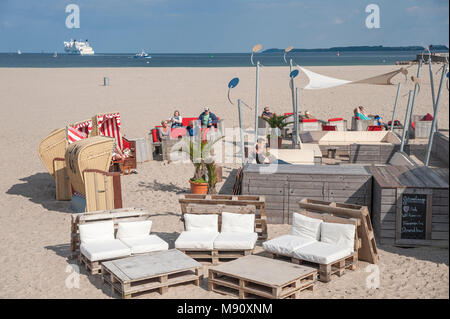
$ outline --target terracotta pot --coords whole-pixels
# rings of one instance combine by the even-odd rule
[[[196,183],[190,180],[189,181],[191,189],[191,194],[207,194],[208,190],[208,183]]]

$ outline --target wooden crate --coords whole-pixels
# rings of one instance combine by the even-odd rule
[[[298,210],[298,201],[306,198],[319,200],[332,201],[371,207],[371,198],[372,176],[366,167],[359,165],[346,166],[324,165],[278,165],[277,170],[272,174],[262,174],[259,170],[261,165],[253,164],[246,164],[243,169],[242,194],[257,196],[264,196],[266,203],[267,219],[269,223],[281,223],[290,224],[292,220],[292,213]]]
[[[101,271],[103,283],[109,285],[113,293],[116,292],[123,298],[128,299],[138,297],[155,290],[162,294],[166,293],[169,287],[180,284],[193,282],[198,287],[202,276],[202,266],[194,261],[186,263],[187,255],[180,259],[180,252],[176,250],[170,250],[152,253],[144,256],[128,257],[118,261],[133,261],[137,258],[146,258],[152,260],[142,265],[136,265],[136,267],[146,267],[141,272],[147,272],[135,278],[128,275],[129,267],[124,271],[123,267],[117,266],[118,262],[113,261],[102,263]]]
[[[209,268],[208,285],[209,290],[223,294],[228,294],[237,296],[241,299],[245,299],[254,296],[273,299],[282,299],[289,298],[296,299],[300,297],[300,293],[305,290],[313,290],[314,284],[317,278],[317,271],[310,267],[297,266],[259,256],[248,256],[232,262],[215,267]],[[266,275],[270,272],[270,276]]]
[[[119,222],[136,221],[146,220],[150,218],[150,213],[146,210],[134,208],[121,208],[123,209],[118,209],[102,211],[97,211],[78,214],[72,214],[71,219],[71,233],[70,256],[71,259],[76,259],[80,254],[79,248],[80,242],[79,229],[79,225],[82,224],[95,222],[112,220],[114,223],[115,230],[117,230],[117,226]]]
[[[255,206],[256,210],[251,212],[255,214],[255,230],[258,234],[259,239],[267,239],[267,224],[265,204],[265,196],[227,195],[201,195],[187,194],[179,198],[179,202],[181,207],[182,216],[188,212],[188,205],[197,205],[196,208],[199,209],[199,212],[206,211],[202,210],[201,206],[204,206],[214,210],[211,213],[221,214],[225,208],[230,210],[224,210],[230,212],[236,212],[249,213],[251,208],[240,209],[239,207]]]
[[[432,149],[431,152],[432,156],[437,158],[446,164],[446,168],[448,169],[449,165],[449,137],[441,133],[437,132],[435,132],[433,139]]]
[[[378,263],[378,253],[374,234],[371,221],[371,217],[368,208],[365,206],[354,205],[342,203],[304,199],[299,202],[299,207],[313,212],[326,213],[336,216],[346,218],[356,218],[360,220],[357,228],[358,236],[361,241],[361,246],[358,250],[358,259],[374,264]]]
[[[449,194],[448,189],[448,182],[429,168],[424,166],[414,167],[400,166],[374,167],[370,168],[373,174],[373,197],[372,220],[377,241],[382,244],[405,246],[429,246],[448,247],[449,234],[448,211]],[[418,215],[425,220],[419,221],[422,234],[415,239],[405,239],[401,237],[412,237],[410,236],[403,236],[400,230],[403,216],[403,198],[411,194],[424,202],[420,209],[414,208],[419,211]]]

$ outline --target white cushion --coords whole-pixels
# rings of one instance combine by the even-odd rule
[[[293,220],[291,230],[291,235],[307,237],[317,240],[320,240],[320,225],[322,222],[322,220],[305,216],[297,213],[293,213]]]
[[[353,251],[354,247],[355,231],[355,225],[349,224],[331,223],[323,222],[320,227],[321,227],[321,237],[320,241],[326,243],[334,245],[345,248],[349,248]]]
[[[112,259],[129,256],[131,255],[131,249],[119,240],[117,239],[113,239],[111,240],[107,240],[83,243],[80,245],[80,249],[81,253],[91,261],[98,261]]]
[[[326,243],[320,242],[315,242],[297,249],[293,253],[293,257],[299,259],[315,263],[322,264],[327,264],[332,263],[340,259],[348,256],[353,253],[351,249],[347,248],[340,247]]]
[[[85,224],[79,225],[80,239],[81,243],[88,243],[98,241],[110,240],[114,240],[114,225],[113,221],[106,221],[102,222],[96,222]]]
[[[240,232],[253,233],[255,229],[255,214],[242,214],[234,213],[222,212],[222,221],[221,232]]]
[[[284,235],[279,237],[278,237],[265,242],[262,245],[265,251],[276,254],[292,257],[293,251],[311,243],[316,242],[316,240],[309,237],[289,235]]]
[[[258,236],[256,232],[251,233],[247,232],[221,232],[214,241],[214,249],[254,249]]]
[[[152,223],[152,221],[148,220],[144,220],[146,221],[126,222],[119,222],[118,224],[117,239],[132,238],[139,238],[146,237],[150,234]]]
[[[139,254],[151,252],[156,251],[168,250],[169,246],[167,242],[155,235],[147,235],[146,237],[134,238],[124,238],[120,240],[131,249],[131,254]]]
[[[218,215],[214,214],[184,214],[185,225],[186,231],[190,231],[211,232],[218,232]]]
[[[200,249],[211,250],[213,249],[214,241],[219,233],[217,232],[211,232],[189,231],[183,231],[180,235],[175,242],[175,248],[182,249]]]

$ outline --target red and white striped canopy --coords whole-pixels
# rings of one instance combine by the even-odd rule
[[[99,134],[103,136],[114,137],[116,141],[118,147],[123,151],[123,142],[120,133],[120,113],[110,113],[108,114],[103,114],[97,115],[97,119]]]
[[[88,136],[87,134],[71,126],[67,126],[67,139],[69,144],[73,143],[80,140],[87,138]]]
[[[92,120],[88,120],[86,121],[74,124],[73,127],[79,131],[80,131],[86,134],[87,136],[91,132],[93,128],[92,124]]]

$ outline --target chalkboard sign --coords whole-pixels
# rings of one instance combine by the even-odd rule
[[[400,237],[402,239],[408,239],[423,240],[427,239],[427,194],[414,194],[404,193],[401,198],[402,200],[401,204]]]

